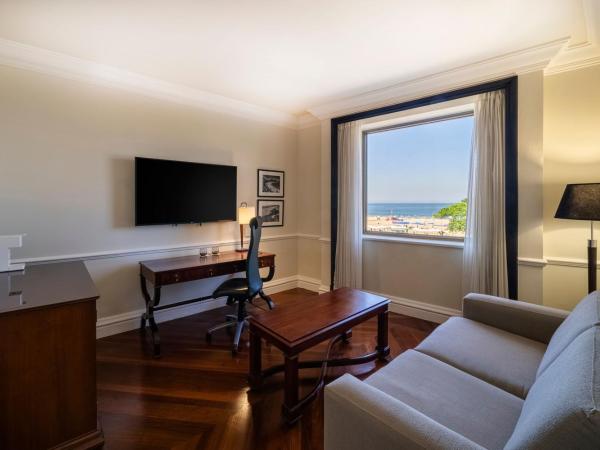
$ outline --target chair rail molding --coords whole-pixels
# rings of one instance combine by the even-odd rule
[[[11,260],[16,263],[36,264],[50,262],[63,262],[79,260],[92,260],[99,259],[118,258],[128,256],[172,252],[198,250],[202,247],[212,247],[214,246],[223,247],[227,250],[231,250],[239,245],[239,240],[223,240],[219,241],[193,243],[189,243],[171,246],[149,247],[134,249],[122,249],[72,254],[22,258]],[[267,242],[283,240],[296,239],[300,237],[298,234],[284,234],[280,235],[263,236],[260,241]]]
[[[557,257],[549,256],[546,259],[548,265],[557,266],[579,268],[588,269],[588,263],[586,259],[579,258],[575,258]],[[598,266],[598,270],[600,270],[600,263]]]
[[[223,113],[293,129],[297,129],[299,125],[297,116],[224,96],[142,75],[112,66],[106,65],[10,40],[0,38],[0,64],[21,69],[29,70],[49,75],[121,89],[154,98],[173,102],[212,111]]]
[[[579,268],[587,269],[588,265],[587,260],[582,258],[575,258],[552,256],[548,256],[543,258],[532,258],[520,257],[518,260],[519,265],[524,266],[542,268],[549,266],[557,266]],[[600,266],[599,264],[598,270],[600,270]]]
[[[522,266],[535,267],[541,268],[545,267],[548,263],[546,259],[544,258],[535,258],[523,257],[519,257],[518,260],[518,265]]]

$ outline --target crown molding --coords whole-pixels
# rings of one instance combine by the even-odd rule
[[[563,49],[559,52],[544,71],[545,75],[551,75],[564,72],[581,69],[600,64],[600,3],[596,0],[582,0],[582,6],[585,22],[587,39],[583,42],[565,45]]]
[[[571,71],[585,68],[593,66],[600,64],[600,47],[597,48],[598,56],[592,56],[588,58],[582,59],[575,59],[572,61],[560,64],[554,65],[548,68],[544,71],[544,75],[548,76]]]
[[[122,69],[25,44],[0,38],[0,64],[50,75],[117,88],[154,98],[173,102],[201,109],[208,110],[294,129],[299,125],[295,115],[267,108],[216,94],[142,75]]]
[[[567,42],[569,38],[563,38],[539,45],[456,68],[419,78],[409,80],[384,88],[312,107],[307,110],[321,120],[352,113],[365,108],[374,108],[388,104],[396,103],[445,91],[457,89],[478,83],[545,69],[551,60]]]
[[[309,113],[303,113],[297,117],[297,129],[299,130],[308,128],[319,125],[320,123],[319,119],[311,114]]]

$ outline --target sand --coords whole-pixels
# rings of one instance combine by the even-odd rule
[[[367,221],[366,230],[373,232],[396,233],[433,236],[464,237],[464,232],[450,232],[448,228],[450,220],[446,218],[395,216],[368,216]]]

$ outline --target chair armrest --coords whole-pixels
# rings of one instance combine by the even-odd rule
[[[471,293],[463,298],[463,317],[473,320],[534,340],[547,344],[558,327],[568,315],[568,311],[548,307],[530,303],[481,294]]]
[[[448,449],[483,450],[481,446],[442,425],[402,402],[346,373],[325,388],[324,420],[325,424],[324,434],[325,450],[391,450],[402,449],[406,450],[427,449],[437,450]]]

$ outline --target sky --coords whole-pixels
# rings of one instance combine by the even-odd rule
[[[367,134],[367,203],[453,203],[467,197],[467,190],[473,120],[472,116]]]

